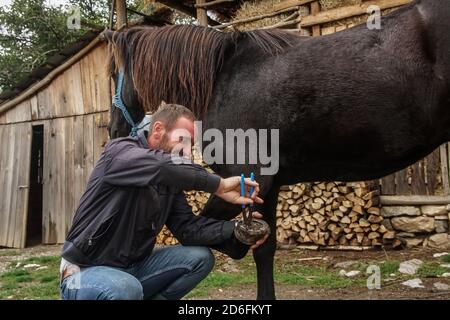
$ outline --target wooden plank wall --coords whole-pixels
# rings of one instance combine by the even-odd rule
[[[31,122],[14,125],[4,125],[0,126],[0,135],[2,151],[0,154],[0,192],[2,201],[0,203],[0,246],[22,248],[25,246],[26,224],[28,207],[30,158],[31,148]]]
[[[53,80],[51,84],[32,97],[0,116],[0,193],[2,197],[0,203],[0,245],[11,247],[21,247],[25,245],[26,211],[28,188],[17,188],[28,183],[23,179],[29,179],[29,171],[31,144],[31,129],[33,124],[44,124],[43,201],[43,243],[62,243],[71,225],[73,216],[90,174],[108,139],[106,127],[109,120],[109,110],[111,102],[111,82],[105,71],[107,49],[105,44],[101,44]],[[19,227],[23,227],[23,232],[19,232]]]
[[[381,191],[383,195],[446,195],[450,194],[449,186],[448,155],[448,142],[432,152],[431,154],[409,167],[386,177],[380,180]]]
[[[63,242],[71,225],[74,214],[86,185],[88,179],[96,161],[99,157],[108,139],[106,125],[108,120],[109,112],[104,112],[100,114],[95,114],[51,120],[44,123],[44,174],[43,239],[44,243],[59,243]],[[56,154],[54,160],[48,161],[49,157]]]
[[[93,51],[69,69],[64,77],[59,77],[51,86],[47,88],[48,92],[41,92],[41,99],[38,98],[38,109],[45,109],[39,104],[49,104],[54,116],[63,116],[67,114],[83,114],[79,116],[59,118],[48,121],[49,125],[45,132],[49,155],[58,154],[56,161],[50,162],[44,160],[44,243],[59,243],[63,242],[71,225],[74,214],[91,172],[103,149],[108,139],[107,126],[109,119],[109,110],[111,98],[110,89],[110,82],[105,72],[104,64],[106,60],[106,48],[103,46]]]
[[[105,89],[110,87],[110,80],[106,72],[107,45],[101,42],[97,47],[90,52],[78,62],[74,64],[53,80],[49,86],[43,89],[34,96],[8,111],[0,116],[0,124],[4,124],[42,120],[47,120],[64,117],[95,113],[97,112],[108,111],[111,104],[111,96],[110,91]]]

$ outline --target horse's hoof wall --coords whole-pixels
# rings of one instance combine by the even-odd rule
[[[270,229],[268,224],[264,220],[256,219],[252,219],[251,225],[247,226],[243,221],[238,221],[235,231],[235,235],[238,240],[243,243],[248,245],[252,245],[256,243],[259,239],[263,238],[266,234],[270,234]]]

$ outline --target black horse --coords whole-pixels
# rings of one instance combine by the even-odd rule
[[[125,80],[122,97],[134,120],[139,123],[146,111],[154,110],[162,100],[185,105],[193,110],[203,122],[204,129],[216,128],[222,131],[228,128],[280,129],[280,148],[279,173],[271,176],[258,176],[259,165],[211,165],[220,176],[228,176],[255,171],[266,204],[258,208],[272,229],[271,236],[265,244],[254,252],[258,276],[258,299],[274,299],[273,260],[276,247],[275,212],[278,192],[281,185],[312,181],[358,181],[380,178],[416,162],[450,139],[450,0],[417,0],[382,18],[381,29],[369,30],[365,24],[324,37],[301,37],[289,32],[267,30],[225,33],[206,28],[191,26],[173,26],[158,28],[137,27],[114,33],[107,33],[112,52],[111,63],[112,76],[116,77],[118,69],[125,70]],[[212,196],[202,214],[223,219],[234,218],[242,209],[224,203]],[[111,138],[127,135],[131,130],[118,108],[112,108],[109,131]],[[229,253],[232,257],[239,258],[239,253]]]

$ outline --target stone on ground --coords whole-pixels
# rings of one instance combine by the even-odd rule
[[[448,255],[450,253],[446,252],[441,252],[443,253],[436,253],[432,255],[434,256],[432,257],[437,258]]]
[[[360,263],[357,261],[343,261],[345,262],[340,262],[335,264],[334,267],[337,268],[347,269],[358,265]]]
[[[440,291],[446,291],[450,290],[450,285],[445,284],[445,283],[438,282],[433,284],[434,288]]]
[[[411,288],[424,288],[422,281],[423,280],[416,278],[418,279],[413,279],[403,282],[402,285],[407,286]]]
[[[398,270],[400,273],[412,275],[416,274],[416,273],[420,267],[423,263],[423,261],[417,259],[413,259],[401,263]]]

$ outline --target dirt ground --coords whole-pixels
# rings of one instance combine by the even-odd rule
[[[31,257],[48,256],[56,256],[60,254],[62,246],[60,245],[40,245],[38,246],[34,246],[29,248],[21,249],[12,249],[4,248],[0,247],[0,273],[4,272],[9,265],[13,262],[19,262],[26,259]]]
[[[278,300],[450,300],[450,292],[434,292],[429,289],[414,289],[415,291],[409,289],[397,287],[398,288],[383,288],[380,290],[356,289],[352,288],[344,289],[320,289],[294,285],[284,285],[276,284],[276,295]],[[223,289],[223,292],[218,292],[210,291],[209,296],[205,299],[212,300],[220,299],[229,300],[254,300],[256,297],[256,285],[254,286],[241,286]],[[423,282],[426,287],[431,287],[434,281],[427,280]]]
[[[365,287],[357,286],[335,289],[296,285],[275,284],[277,299],[288,300],[450,300],[450,291],[437,291],[432,284],[438,282],[450,285],[450,278],[426,278],[417,276],[413,278],[421,278],[424,288],[409,288],[400,283],[406,280],[395,280],[387,283],[383,283],[380,290],[370,290]],[[380,263],[390,260],[405,261],[413,259],[419,259],[425,262],[437,262],[440,258],[433,258],[433,254],[443,252],[422,248],[405,250],[387,251],[382,250],[357,252],[349,251],[318,251],[304,250],[298,251],[278,250],[275,257],[276,263],[283,263],[283,261],[295,259],[304,265],[330,268],[331,270],[336,268],[332,267],[337,263],[347,261],[354,261]],[[256,284],[251,285],[242,285],[220,289],[210,290],[206,299],[228,299],[251,300],[256,299]],[[221,255],[217,257],[219,265],[221,260],[229,259]],[[320,260],[302,260],[307,258],[324,258]]]
[[[334,289],[309,286],[284,284],[276,284],[277,299],[316,300],[347,300],[412,299],[427,299],[450,300],[450,291],[437,291],[432,284],[438,282],[450,285],[450,278],[421,277],[425,288],[410,288],[400,284],[403,280],[394,280],[390,282],[383,281],[381,290],[370,290],[360,285]],[[389,260],[404,261],[416,258],[426,262],[438,262],[439,258],[433,258],[433,254],[441,251],[432,250],[420,248],[416,249],[393,251],[366,251],[360,252],[293,250],[295,251],[279,250],[276,255],[276,264],[280,265],[286,262],[300,264],[313,267],[325,267],[336,272],[335,264],[339,262],[350,261],[381,263]],[[15,263],[30,257],[45,256],[56,256],[60,254],[61,245],[51,245],[49,246],[38,246],[21,250],[15,249],[0,249],[0,273],[4,272],[11,263]],[[242,285],[235,285],[209,289],[207,296],[201,299],[227,299],[252,300],[256,298],[256,283]],[[230,263],[230,259],[220,254],[216,254],[216,270]],[[317,260],[308,260],[311,258],[322,258]]]

